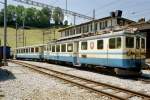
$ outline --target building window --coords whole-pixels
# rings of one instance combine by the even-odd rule
[[[62,44],[61,47],[61,52],[66,52],[66,44]]]
[[[140,37],[137,37],[136,40],[136,49],[139,49],[140,47]]]
[[[52,48],[52,52],[55,52],[55,46],[53,44]]]
[[[109,48],[112,49],[117,49],[121,48],[121,38],[119,37],[117,38],[113,38],[109,39]]]
[[[81,45],[81,50],[87,50],[87,42],[82,42]]]
[[[73,52],[73,44],[67,44],[67,51],[69,52]]]
[[[95,31],[97,31],[97,26],[98,26],[96,22],[95,24]]]
[[[91,31],[93,31],[93,27],[91,23],[90,26]]]
[[[141,48],[143,48],[144,50],[145,46],[145,39],[143,38],[141,38]]]
[[[97,49],[103,49],[103,40],[98,40],[97,43]]]
[[[56,52],[60,52],[60,45],[56,45]]]
[[[126,48],[134,48],[134,37],[126,37]]]
[[[105,28],[108,27],[107,21],[105,21]]]
[[[103,23],[99,22],[99,27],[100,31],[102,28],[102,24]]]

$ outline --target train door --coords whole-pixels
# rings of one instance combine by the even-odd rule
[[[74,46],[73,55],[73,65],[76,66],[80,66],[79,59],[79,41],[75,41],[77,42],[74,42]]]
[[[141,65],[142,61],[141,60],[145,58],[145,55],[142,54],[145,54],[145,38],[140,38],[142,37],[138,36],[137,35],[136,39],[135,43],[136,41],[135,46],[136,44],[135,51],[135,56],[136,64]]]
[[[44,58],[44,46],[40,46],[40,48],[38,49],[40,49],[39,53],[40,57],[40,60],[43,60]]]

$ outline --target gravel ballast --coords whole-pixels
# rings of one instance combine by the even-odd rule
[[[91,92],[87,90],[83,89],[80,88],[71,84],[69,84],[61,80],[51,77],[40,74],[36,72],[20,66],[15,64],[9,63],[9,66],[2,67],[2,69],[0,69],[0,90],[4,95],[4,97],[0,98],[0,99],[5,100],[108,100],[108,98]]]
[[[130,80],[130,78],[128,79],[129,78],[126,79],[114,76],[106,75],[98,73],[91,72],[82,70],[80,70],[73,68],[66,67],[64,66],[51,64],[38,62],[24,61],[25,62],[32,64],[39,65],[43,67],[44,67],[60,71],[64,71],[63,72],[78,76],[83,76],[81,77],[91,79],[93,80],[106,83],[114,85],[120,87],[132,90],[146,94],[150,95],[150,83],[146,83],[141,81],[135,80],[131,78]],[[150,77],[150,71],[146,70],[142,70],[142,73],[145,75]]]

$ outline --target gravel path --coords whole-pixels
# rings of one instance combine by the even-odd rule
[[[133,90],[136,91],[150,95],[150,84],[148,83],[143,83],[145,82],[129,79],[125,79],[113,76],[106,75],[97,73],[91,72],[80,70],[74,69],[76,68],[72,68],[56,65],[45,63],[38,62],[34,62],[24,61],[32,64],[33,64],[42,66],[48,68],[55,69],[53,70],[63,71],[63,72],[78,76],[81,76],[85,78],[91,79],[97,81],[106,83],[114,85],[120,87]],[[143,70],[142,73],[143,71],[144,75],[149,76],[150,78],[150,71]]]
[[[0,70],[0,91],[2,90],[3,95],[4,93],[4,97],[0,98],[0,100],[2,99],[3,100],[108,100],[108,98],[104,97],[94,93],[91,93],[88,91],[72,85],[71,84],[67,84],[63,81],[58,79],[47,76],[42,75],[35,72],[26,68],[19,66],[21,65],[17,65],[10,63],[9,62],[9,67],[4,67],[1,69]]]

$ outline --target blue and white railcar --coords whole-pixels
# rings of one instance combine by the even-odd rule
[[[143,64],[144,64],[146,49],[146,37],[141,33],[130,33],[123,31],[119,31],[121,32],[116,32],[108,34],[105,34],[88,37],[76,39],[66,40],[59,41],[52,43],[54,42],[51,42],[48,44],[49,50],[46,55],[47,58],[45,59],[50,60],[58,61],[71,62],[73,65],[78,66],[79,66],[83,64],[89,65],[104,66],[110,68],[115,68],[116,73],[119,73],[119,70],[122,74],[122,70],[135,71],[139,72],[140,71]]]
[[[20,47],[16,49],[16,56],[15,54],[17,60],[18,59],[28,59],[33,60],[33,59],[37,60],[41,60],[44,59],[44,55],[43,57],[44,51],[43,53],[44,49],[44,46],[46,45],[42,44],[40,45],[28,46],[24,47]]]

